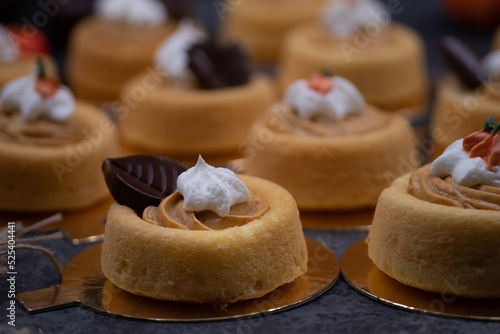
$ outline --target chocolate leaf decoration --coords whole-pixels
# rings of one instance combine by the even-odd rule
[[[192,12],[192,5],[189,1],[181,0],[162,0],[162,1],[165,5],[167,9],[168,15],[168,17],[178,21],[184,18],[185,17],[190,16]]]
[[[215,44],[212,40],[208,40],[194,45],[188,50],[189,62],[189,67],[198,79],[202,87],[208,89],[213,89],[241,85],[248,82],[250,75],[250,70],[248,62],[248,58],[239,46],[234,44],[224,46]]]
[[[460,79],[463,84],[470,89],[474,89],[480,86],[483,82],[487,81],[487,74],[483,68],[479,57],[471,49],[458,39],[450,36],[446,36],[440,40],[440,49],[443,59],[450,68]]]
[[[173,161],[165,157],[150,155],[135,155],[126,157],[114,158],[108,158],[104,160],[102,168],[108,188],[115,201],[131,208],[141,215],[143,210],[149,206],[156,206],[166,197],[174,192],[177,188],[177,176],[188,168],[181,163]]]

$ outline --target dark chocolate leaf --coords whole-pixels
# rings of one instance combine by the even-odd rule
[[[115,201],[131,208],[139,214],[148,206],[156,206],[166,197],[174,192],[177,188],[177,176],[188,169],[184,164],[170,160],[169,158],[151,155],[134,155],[130,156],[117,158],[108,158],[103,161],[102,168],[108,188]]]
[[[184,0],[162,0],[162,1],[165,5],[167,8],[168,13],[168,17],[178,21],[186,17],[191,16],[192,12],[192,6],[191,2]]]
[[[235,44],[225,45],[217,45],[212,40],[208,40],[194,45],[188,50],[189,62],[189,67],[198,79],[202,88],[213,89],[242,85],[248,82],[250,75],[250,70],[248,58],[239,46]]]
[[[481,64],[480,58],[474,53],[474,51],[457,38],[449,36],[441,38],[440,45],[440,49],[443,59],[450,68],[459,78],[464,85],[470,89],[474,89],[480,86],[483,82],[487,81],[488,76]]]

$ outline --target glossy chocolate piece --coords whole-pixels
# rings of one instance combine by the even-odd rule
[[[450,36],[443,37],[440,42],[440,49],[443,59],[453,72],[459,77],[461,81],[467,88],[472,89],[479,87],[482,83],[487,81],[487,74],[482,67],[480,59],[471,49],[458,39]]]
[[[234,44],[224,46],[215,44],[212,40],[207,42],[195,44],[188,50],[189,60],[189,67],[199,80],[201,87],[208,89],[214,89],[242,85],[248,82],[250,74],[250,70],[247,57],[240,47]]]
[[[170,18],[176,20],[180,20],[184,18],[192,15],[192,5],[189,1],[181,0],[162,0],[162,1],[165,5],[167,9],[169,19]]]
[[[104,160],[102,168],[108,188],[111,194],[116,201],[131,208],[141,215],[143,210],[149,206],[156,206],[166,197],[174,192],[177,188],[177,176],[188,168],[181,163],[173,161],[165,157],[150,155],[134,155],[130,156],[117,158],[108,158]]]

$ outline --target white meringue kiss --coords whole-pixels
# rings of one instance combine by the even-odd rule
[[[357,88],[348,80],[342,77],[333,76],[334,85],[332,90],[325,94],[319,92],[308,87],[308,81],[303,79],[295,81],[287,90],[285,94],[284,100],[286,104],[294,109],[300,117],[307,119],[312,119],[318,116],[324,116],[333,120],[342,120],[346,115],[359,113],[365,108],[366,103],[363,97]]]
[[[341,38],[346,38],[354,34],[358,28],[363,28],[370,24],[376,23],[383,27],[387,26],[391,20],[391,16],[388,10],[380,2],[373,0],[359,0],[355,1],[339,0],[330,0],[324,7],[322,17],[323,24],[331,34]]]
[[[166,22],[168,17],[167,9],[160,1],[156,0],[98,0],[95,5],[95,11],[98,16],[106,20],[113,22],[124,22],[131,25],[136,25],[157,26]]]
[[[75,106],[75,100],[72,93],[67,87],[60,85],[58,92],[55,95],[45,98],[41,94],[35,90],[35,85],[37,78],[37,73],[32,74],[13,80],[5,84],[0,94],[1,103],[0,108],[3,110],[14,109],[18,109],[21,115],[24,120],[32,120],[42,116],[45,116],[54,121],[60,122],[65,120],[73,114]]]
[[[221,217],[226,217],[229,213],[230,209],[232,205],[243,203],[249,200],[251,196],[249,191],[243,182],[239,180],[234,172],[226,168],[209,166],[200,155],[195,166],[180,174],[177,180],[177,189],[184,198],[183,208],[187,211],[198,211],[209,210],[214,212]]]
[[[6,62],[10,62],[16,59],[19,53],[17,46],[14,41],[10,32],[4,27],[0,24],[0,61]]]
[[[163,42],[157,49],[154,59],[155,64],[168,76],[177,79],[185,79],[189,78],[193,75],[188,67],[188,62],[189,58],[187,53],[190,47],[195,44],[202,41],[206,38],[206,33],[195,27],[191,19],[184,19],[179,24],[176,31]]]
[[[469,153],[464,150],[462,145],[463,139],[459,139],[454,142],[444,151],[442,155],[435,159],[431,166],[431,174],[442,178],[449,176],[457,183],[464,186],[469,187],[480,184],[500,187],[500,166],[496,166],[489,170],[485,161],[481,157],[469,158]]]

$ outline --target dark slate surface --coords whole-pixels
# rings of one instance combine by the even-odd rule
[[[379,303],[359,293],[351,287],[340,277],[335,286],[320,298],[294,309],[275,314],[240,320],[194,323],[161,323],[121,319],[98,314],[81,307],[73,307],[30,315],[18,304],[16,308],[16,330],[26,327],[34,333],[123,333],[154,332],[175,333],[215,333],[219,334],[232,333],[244,334],[259,333],[321,333],[325,332],[356,333],[500,333],[500,322],[467,320],[434,316],[397,309]],[[491,41],[492,31],[482,31],[472,30],[454,23],[445,16],[437,0],[399,0],[403,10],[393,18],[417,29],[422,35],[428,47],[427,51],[429,71],[433,77],[444,73],[445,69],[435,50],[436,41],[443,34],[452,34],[460,37],[483,53],[488,51]],[[18,292],[30,291],[58,284],[58,277],[50,261],[31,251],[18,250],[16,286]],[[340,259],[345,250],[356,241],[365,236],[365,232],[328,232],[306,231],[306,234],[328,245]],[[24,17],[31,17],[40,10],[37,1],[2,1],[0,11],[0,22],[19,22]],[[68,239],[44,242],[43,245],[52,249],[63,264],[90,245],[73,246]],[[207,24],[211,31],[215,31],[220,20],[213,9],[215,1],[193,0],[197,16]],[[0,333],[9,333],[12,328],[7,326],[6,309],[8,305],[6,279],[0,278]],[[55,51],[60,62],[64,62],[64,43],[53,38]],[[52,36],[54,27],[49,24],[42,28]],[[6,2],[13,2],[14,6],[6,7]]]
[[[261,333],[324,333],[328,332],[351,333],[494,333],[500,332],[500,323],[496,322],[466,320],[421,314],[393,308],[379,303],[359,293],[350,287],[341,277],[336,284],[325,294],[312,302],[284,312],[252,318],[200,323],[161,323],[123,319],[102,315],[77,306],[43,313],[29,314],[18,304],[16,310],[16,330],[26,326],[35,333],[64,333],[73,334],[94,332],[99,333],[105,332],[114,333],[147,331],[152,332],[179,333],[236,333],[240,334]],[[16,286],[19,292],[29,291],[59,284],[59,279],[51,262],[36,253],[25,250],[17,250],[17,269]],[[367,235],[363,232],[329,232],[307,231],[306,234],[328,245],[339,258],[350,245]],[[65,264],[72,256],[89,246],[73,246],[68,239],[41,243],[55,251],[59,260]],[[5,299],[7,287],[6,282],[3,278],[0,282],[0,291],[2,295],[0,306],[3,315],[8,305]],[[0,333],[8,328],[0,326]]]

